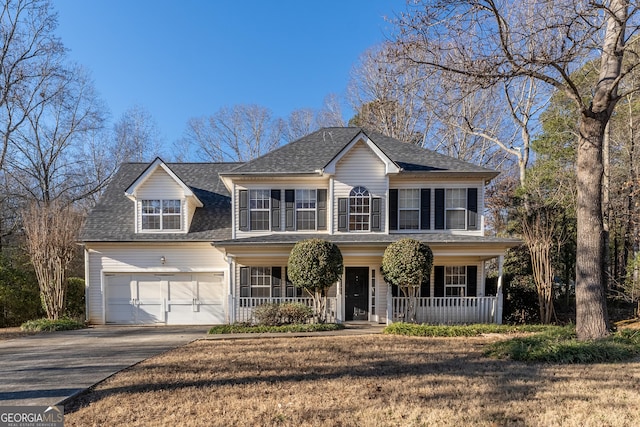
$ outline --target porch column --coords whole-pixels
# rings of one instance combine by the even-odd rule
[[[228,264],[228,281],[229,285],[228,292],[228,303],[227,301],[228,309],[228,323],[231,324],[236,321],[236,307],[234,295],[235,271],[235,257],[227,254],[226,256],[226,260]]]
[[[392,289],[390,284],[387,284],[387,320],[386,324],[389,325],[393,323],[393,310],[392,293]]]
[[[343,294],[342,289],[342,279],[339,279],[336,285],[336,323],[343,323],[344,319],[343,320],[342,309]],[[344,278],[344,274],[343,272],[343,276]]]
[[[497,300],[496,319],[496,324],[502,324],[503,308],[503,271],[504,255],[500,255],[498,258],[498,276],[496,296]]]

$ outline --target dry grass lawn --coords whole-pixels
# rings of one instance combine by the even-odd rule
[[[454,426],[478,425],[495,426],[635,426],[640,425],[640,359],[627,363],[565,366],[521,363],[493,360],[482,356],[483,345],[498,337],[458,338],[418,338],[378,335],[359,336],[199,341],[143,362],[110,378],[66,408],[65,426],[135,426],[158,425],[204,426]]]

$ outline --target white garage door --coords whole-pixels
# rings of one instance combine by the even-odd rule
[[[106,319],[107,323],[128,324],[153,324],[157,323],[178,325],[183,324],[219,324],[225,322],[224,301],[224,273],[170,274],[118,274],[105,274],[106,290]]]

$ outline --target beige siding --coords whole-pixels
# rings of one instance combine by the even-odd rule
[[[228,266],[222,253],[208,243],[170,244],[161,245],[157,243],[152,245],[120,243],[122,244],[93,244],[87,245],[89,250],[88,293],[87,298],[88,302],[88,320],[92,323],[101,324],[104,320],[104,273],[163,273],[228,271]],[[160,262],[163,255],[166,261],[164,265]]]
[[[184,197],[184,191],[174,179],[161,168],[157,168],[153,173],[138,189],[136,195],[138,199],[178,199]]]
[[[385,174],[385,165],[372,150],[367,147],[363,142],[358,142],[337,164],[334,182],[333,215],[333,233],[337,232],[338,222],[338,199],[348,197],[350,192],[354,187],[363,186],[368,189],[372,197],[381,197],[381,230],[386,230],[386,198],[388,186],[388,180]]]

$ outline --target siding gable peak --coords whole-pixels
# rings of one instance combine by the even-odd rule
[[[193,192],[190,187],[185,184],[160,157],[157,157],[134,181],[125,191],[125,195],[132,200],[136,200],[138,190],[144,185],[144,183],[160,169],[164,171],[182,190],[186,198],[192,198],[192,199],[197,207],[203,207],[203,204],[197,196]]]
[[[374,143],[364,132],[360,132],[347,144],[343,148],[323,169],[324,173],[332,175],[335,175],[338,162],[343,158],[360,142],[366,145],[380,160],[385,166],[385,175],[400,173],[401,169],[396,162],[395,162],[381,150],[379,146]]]

